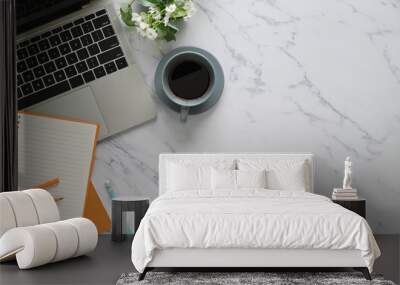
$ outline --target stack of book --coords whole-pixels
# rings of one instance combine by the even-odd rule
[[[358,198],[358,196],[357,189],[348,189],[334,188],[332,195],[332,199],[339,200],[357,200]]]

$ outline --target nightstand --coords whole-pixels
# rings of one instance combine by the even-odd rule
[[[340,205],[345,208],[356,213],[364,218],[366,218],[366,200],[362,198],[357,198],[359,199],[351,200],[344,200],[332,199],[333,202]]]
[[[133,211],[135,218],[134,225],[135,223],[135,233],[138,228],[141,220],[144,216],[149,206],[149,197],[131,196],[119,196],[121,197],[116,197],[112,199],[112,241],[123,241],[125,238],[125,236],[122,232],[122,216],[123,212],[128,211]]]

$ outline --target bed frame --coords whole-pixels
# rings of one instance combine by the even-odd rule
[[[208,249],[186,248],[171,248],[169,249],[156,250],[152,260],[145,269],[139,276],[139,280],[143,280],[147,272],[154,269],[181,269],[185,270],[190,269],[202,269],[208,271],[214,271],[223,268],[229,271],[254,271],[254,269],[261,271],[282,268],[286,271],[300,269],[319,269],[324,268],[328,269],[347,268],[352,268],[362,272],[367,281],[372,279],[359,250],[340,250],[318,249],[266,249],[230,248],[218,249],[212,248]],[[166,183],[166,167],[167,161],[179,159],[202,160],[235,159],[253,158],[256,159],[303,159],[308,161],[308,169],[306,174],[308,179],[308,191],[313,193],[314,187],[315,162],[311,153],[239,153],[219,154],[206,153],[204,154],[160,154],[159,161],[159,193],[162,194],[166,191],[165,187]]]
[[[174,249],[156,250],[152,260],[143,272],[139,276],[139,280],[143,279],[147,272],[156,268],[169,269],[173,268],[186,270],[191,269],[211,271],[222,268],[229,271],[253,271],[258,268],[259,271],[270,270],[274,268],[281,270],[290,271],[296,269],[306,270],[306,268],[313,269],[317,268],[321,271],[341,268],[352,268],[362,272],[367,281],[372,279],[359,250],[330,250],[308,249],[239,249],[235,248],[229,249],[190,249],[172,248]]]

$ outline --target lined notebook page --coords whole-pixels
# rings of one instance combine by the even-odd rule
[[[23,189],[31,188],[34,185],[40,184],[57,177],[58,177],[61,183],[48,189],[51,194],[55,197],[62,197],[65,198],[57,203],[60,211],[61,218],[65,219],[82,216],[84,207],[86,193],[91,172],[92,161],[94,154],[98,130],[98,126],[94,124],[72,121],[24,113],[19,113],[18,140],[18,151],[19,187]]]

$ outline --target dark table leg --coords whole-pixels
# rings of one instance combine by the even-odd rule
[[[372,280],[371,276],[367,267],[357,267],[353,269],[356,269],[354,270],[360,271],[362,272],[366,280]]]
[[[118,201],[113,201],[112,204],[112,241],[122,241],[124,238],[122,232],[122,203]]]

